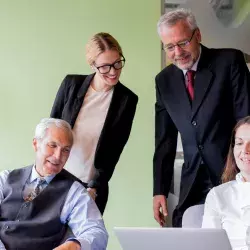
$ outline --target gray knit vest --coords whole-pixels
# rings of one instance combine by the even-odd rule
[[[58,246],[64,235],[67,225],[63,225],[60,220],[60,215],[66,199],[69,190],[74,181],[79,180],[64,169],[58,174],[54,178],[46,188],[31,202],[25,202],[23,198],[23,190],[26,182],[30,176],[32,170],[32,166],[27,167],[11,171],[7,179],[7,181],[3,191],[4,199],[0,206],[0,238],[7,249],[44,250],[50,250]]]

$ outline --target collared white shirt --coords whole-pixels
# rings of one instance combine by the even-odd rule
[[[195,63],[194,64],[189,70],[192,70],[196,72],[197,71],[197,67],[200,59],[201,53],[201,49],[202,51],[201,47],[201,45],[199,50],[200,50],[199,56]],[[186,74],[188,70],[182,70],[185,78],[185,83],[187,87],[188,82],[187,79],[187,75]]]
[[[89,195],[86,189],[79,182],[75,181],[70,188],[68,193],[63,207],[61,212],[60,219],[63,224],[67,223],[70,228],[75,236],[75,238],[69,238],[66,240],[74,239],[78,240],[81,245],[81,250],[93,250],[98,249],[103,250],[107,248],[108,235],[106,230],[104,224],[102,217],[95,203]],[[33,165],[32,172],[25,185],[23,193],[23,197],[26,197],[30,190],[35,187],[37,178],[40,178],[40,176]],[[3,192],[6,181],[10,172],[9,170],[5,170],[0,173],[0,205],[4,198]],[[55,176],[54,174],[43,178],[47,181],[42,185],[42,189],[46,188]],[[0,239],[0,250],[6,250],[3,244]]]
[[[204,228],[220,228],[225,229],[227,233],[232,246],[233,250],[250,250],[250,182],[245,182],[241,174],[240,173],[236,175],[236,180],[228,182],[218,186],[211,189],[206,198],[205,207],[202,226]]]

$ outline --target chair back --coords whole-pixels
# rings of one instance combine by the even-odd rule
[[[184,212],[182,220],[182,227],[187,228],[200,228],[202,227],[202,223],[204,211],[204,204],[199,204],[201,205],[195,205],[190,207]]]

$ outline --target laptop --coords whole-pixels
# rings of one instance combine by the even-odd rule
[[[121,245],[123,250],[232,250],[228,237],[225,230],[221,229],[190,228],[147,228],[115,227],[114,231]]]

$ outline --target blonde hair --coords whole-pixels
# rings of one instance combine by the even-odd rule
[[[107,50],[116,50],[121,56],[123,55],[121,47],[116,39],[108,33],[100,32],[102,33],[98,33],[91,37],[86,46],[86,59],[89,65],[93,65],[93,64],[98,56],[99,55]]]

